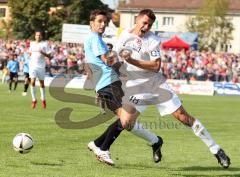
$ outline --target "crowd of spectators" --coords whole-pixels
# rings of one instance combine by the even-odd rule
[[[240,55],[230,53],[220,52],[219,53],[202,51],[201,52],[197,51],[173,50],[162,50],[162,71],[165,76],[169,79],[178,79],[182,80],[184,79],[188,80],[213,81],[221,82],[222,81],[235,83],[240,82]]]
[[[83,65],[84,59],[84,54],[83,45],[81,44],[72,44],[56,42],[48,41],[49,46],[52,54],[51,53],[52,58],[46,58],[46,69],[47,73],[51,76],[61,73],[68,74],[80,74],[84,73],[84,69]],[[22,41],[18,40],[16,41],[10,40],[12,41],[6,41],[0,40],[0,70],[4,68],[5,67],[8,60],[8,53],[13,53],[17,54],[19,62],[20,62],[20,68],[22,68],[21,59],[24,55],[27,56],[29,45],[30,47],[30,41],[28,40]]]
[[[162,59],[161,72],[169,79],[191,80],[210,81],[216,81],[220,82],[222,81],[235,83],[240,82],[240,55],[230,53],[220,52],[219,53],[203,51],[187,51],[183,50],[171,49],[166,50],[162,49]],[[84,65],[84,52],[82,44],[70,44],[48,41],[49,45],[52,51],[52,59],[46,59],[46,66],[47,72],[50,76],[61,73],[68,74],[85,74]],[[21,67],[21,58],[28,50],[29,44],[30,44],[29,40],[21,41],[20,40],[14,41],[8,41],[0,40],[0,70],[4,69],[6,65],[8,58],[8,53],[12,52],[16,53],[20,62],[20,69]]]

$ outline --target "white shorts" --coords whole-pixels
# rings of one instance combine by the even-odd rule
[[[31,69],[30,67],[29,72],[29,77],[32,78],[38,78],[40,80],[44,80],[45,76],[45,68],[33,68]]]
[[[123,97],[123,103],[130,103],[135,106],[136,109],[141,113],[150,105],[155,105],[157,108],[161,116],[171,114],[177,110],[181,105],[181,102],[179,98],[165,81],[164,83],[162,83],[157,87],[153,88],[153,85],[148,87],[143,87],[139,86],[136,90],[137,90],[139,94],[135,94],[129,97],[128,93],[124,99]],[[140,90],[144,90],[144,92],[139,92]],[[129,88],[125,89],[128,90],[128,89]]]

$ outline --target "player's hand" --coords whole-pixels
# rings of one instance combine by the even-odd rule
[[[107,64],[108,66],[112,66],[114,61],[114,59],[112,57],[108,57]]]
[[[42,50],[40,50],[40,52],[42,55],[46,55],[46,53]]]
[[[53,57],[49,54],[48,54],[41,50],[40,53],[46,57],[50,59]]]
[[[132,52],[130,50],[124,49],[122,51],[121,50],[119,54],[120,56],[123,60],[127,61],[131,59],[131,56]]]

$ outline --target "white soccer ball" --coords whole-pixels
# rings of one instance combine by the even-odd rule
[[[24,133],[20,133],[16,135],[13,140],[13,146],[14,150],[18,152],[24,154],[22,153],[26,153],[30,152],[30,151],[33,147],[33,139],[30,134]]]

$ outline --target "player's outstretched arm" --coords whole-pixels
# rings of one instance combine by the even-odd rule
[[[42,51],[40,51],[41,54],[48,58],[52,58],[51,54],[48,54]]]
[[[124,52],[124,51],[119,54],[121,58],[127,62],[140,68],[143,69],[149,70],[155,72],[159,72],[159,71],[161,64],[161,59],[159,58],[154,60],[146,61],[142,59],[137,60],[132,58],[130,52]]]

